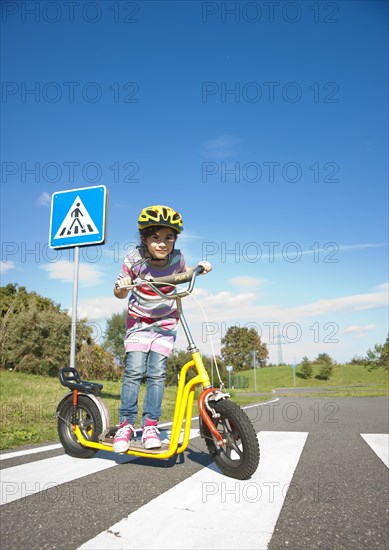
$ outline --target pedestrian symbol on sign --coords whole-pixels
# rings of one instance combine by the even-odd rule
[[[82,234],[91,235],[99,233],[92,219],[79,196],[78,195],[67,213],[56,234],[55,239],[65,237],[76,237]]]
[[[82,211],[78,208],[80,205],[79,201],[76,205],[77,208],[71,212],[71,216],[73,217],[74,215],[74,220],[67,233],[69,236],[71,233],[71,232],[73,225],[77,222],[80,224],[82,232],[85,232],[85,228],[84,227],[80,221],[78,216],[80,215],[83,216]]]

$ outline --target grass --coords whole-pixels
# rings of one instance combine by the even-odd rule
[[[9,371],[0,371],[1,404],[0,411],[0,449],[7,449],[21,445],[58,440],[55,412],[59,400],[68,391],[59,384],[58,378],[51,378]],[[301,379],[297,368],[294,387],[293,371],[291,367],[285,366],[261,368],[256,370],[256,384],[254,388],[254,374],[252,370],[240,372],[241,379],[246,378],[249,385],[244,389],[229,389],[232,398],[241,405],[265,401],[272,396],[272,390],[276,388],[285,388],[283,395],[288,395],[288,389],[294,388],[292,396],[300,396],[298,389],[311,388],[318,390],[313,393],[305,391],[301,396],[359,397],[364,396],[388,396],[388,372],[381,368],[370,372],[365,367],[357,365],[336,366],[329,381],[315,379],[320,367],[315,366],[314,376],[310,379]],[[118,422],[118,408],[120,399],[121,381],[113,382],[103,381],[104,387],[102,396],[110,414],[112,425]],[[176,391],[176,387],[167,387],[164,394],[162,422],[170,421],[173,415]],[[140,401],[143,402],[145,387],[141,386]],[[195,406],[194,413],[198,414]]]
[[[284,388],[284,394],[289,389],[293,389],[293,395],[298,394],[298,389],[315,388],[314,396],[319,396],[318,390],[322,389],[325,395],[329,395],[339,394],[339,397],[348,396],[357,396],[362,393],[364,388],[367,393],[376,396],[384,396],[388,395],[388,372],[382,368],[377,369],[369,372],[366,367],[359,365],[336,365],[329,380],[321,380],[315,377],[319,374],[320,366],[314,365],[313,377],[306,379],[302,378],[298,367],[294,378],[293,373],[293,369],[289,366],[280,366],[257,369],[256,374],[256,386],[254,389],[254,373],[252,370],[239,373],[239,375],[244,376],[248,378],[248,387],[243,390],[237,390],[237,392],[251,392],[255,389],[259,392],[269,392],[276,388],[280,389]],[[302,395],[310,395],[305,390]]]

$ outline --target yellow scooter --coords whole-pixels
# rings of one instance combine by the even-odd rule
[[[148,285],[163,298],[176,300],[180,321],[188,341],[188,346],[192,359],[181,368],[177,392],[170,442],[162,444],[161,448],[153,450],[145,450],[139,441],[132,440],[126,454],[142,457],[167,459],[186,450],[188,446],[194,399],[195,386],[201,385],[203,389],[198,399],[200,434],[205,440],[208,451],[223,474],[240,480],[249,479],[258,467],[260,454],[258,441],[253,425],[243,410],[229,399],[229,394],[212,387],[208,374],[205,368],[199,351],[194,342],[182,309],[182,298],[193,292],[196,276],[204,270],[201,266],[183,273],[147,280]],[[60,383],[71,391],[61,399],[57,407],[58,429],[59,437],[66,453],[73,457],[88,458],[94,455],[98,450],[113,451],[112,444],[117,427],[111,427],[109,413],[100,395],[103,385],[82,380],[77,370],[70,367],[65,367],[60,370]],[[175,286],[182,283],[189,283],[187,289],[169,294],[162,293],[157,284],[170,284]],[[190,369],[194,369],[195,375],[187,381],[187,374]],[[180,442],[181,432],[184,439]]]

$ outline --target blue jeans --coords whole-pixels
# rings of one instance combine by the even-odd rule
[[[147,418],[158,421],[161,415],[162,400],[165,385],[167,356],[154,352],[131,351],[126,354],[126,362],[121,393],[121,406],[119,409],[119,421],[120,423],[126,419],[130,424],[134,425],[136,421],[138,413],[138,398],[141,381],[146,372],[146,391],[141,422],[142,428],[145,424]]]

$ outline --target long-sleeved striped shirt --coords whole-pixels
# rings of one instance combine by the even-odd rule
[[[178,321],[178,313],[175,300],[165,300],[156,294],[148,285],[144,284],[140,287],[133,289],[129,296],[126,337],[124,343],[126,352],[131,351],[143,351],[147,352],[151,350],[166,356],[171,354],[175,340]],[[117,277],[117,281],[124,277],[130,277],[133,281],[137,278],[158,277],[184,272],[186,268],[184,256],[179,250],[173,250],[169,257],[168,264],[162,268],[151,265],[149,261],[144,262],[144,252],[142,247],[137,247],[129,252],[124,260],[121,271]],[[158,287],[166,294],[174,292],[174,288],[170,286]]]

